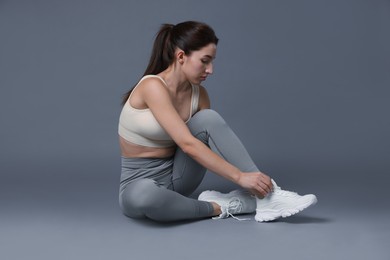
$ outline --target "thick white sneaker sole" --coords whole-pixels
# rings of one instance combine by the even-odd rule
[[[312,205],[316,204],[317,200],[316,196],[312,194],[302,196],[293,203],[288,204],[279,206],[271,207],[263,206],[265,207],[258,207],[256,210],[255,220],[259,222],[265,222],[272,221],[281,217],[283,218],[291,216],[296,214],[302,211]]]

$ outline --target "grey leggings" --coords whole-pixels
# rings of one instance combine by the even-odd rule
[[[158,221],[171,221],[209,217],[214,212],[211,203],[198,200],[186,197],[195,191],[201,182],[206,172],[206,169],[186,154],[178,147],[174,156],[170,158],[159,159],[153,158],[126,158],[122,157],[122,166],[121,181],[119,197],[119,203],[125,215],[132,218],[148,218]],[[258,169],[252,160],[242,143],[218,113],[213,110],[207,109],[200,111],[193,116],[187,124],[192,134],[197,138],[207,145],[215,152],[229,162],[237,167],[244,172],[258,171]]]

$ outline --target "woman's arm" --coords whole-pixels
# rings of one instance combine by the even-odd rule
[[[240,174],[241,176],[238,184],[250,190],[254,194],[261,196],[265,196],[272,188],[272,183],[270,177],[261,172],[249,172],[251,173]],[[210,100],[206,89],[202,86],[200,86],[199,109],[199,110],[206,109],[210,109]]]
[[[159,123],[181,149],[187,154],[203,166],[213,172],[256,193],[265,196],[271,190],[272,186],[270,178],[268,182],[264,174],[256,173],[244,173],[234,166],[219,156],[203,143],[192,135],[188,128],[179,115],[173,105],[167,89],[159,79],[148,79],[141,83],[144,85],[140,88],[140,94],[145,103],[149,108]],[[210,104],[205,89],[201,88],[201,94],[200,109],[210,108]]]

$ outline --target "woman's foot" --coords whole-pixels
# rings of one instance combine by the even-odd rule
[[[264,198],[256,198],[257,205],[255,219],[256,221],[261,222],[271,221],[281,217],[286,217],[294,215],[308,207],[315,204],[317,200],[316,196],[312,194],[301,196],[294,192],[282,190],[272,179],[273,185],[273,191]]]

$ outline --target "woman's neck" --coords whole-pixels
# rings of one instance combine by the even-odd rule
[[[168,88],[172,93],[176,93],[177,94],[186,91],[191,85],[184,75],[172,65],[167,68],[167,69],[160,73],[159,74],[164,80],[166,83]]]

